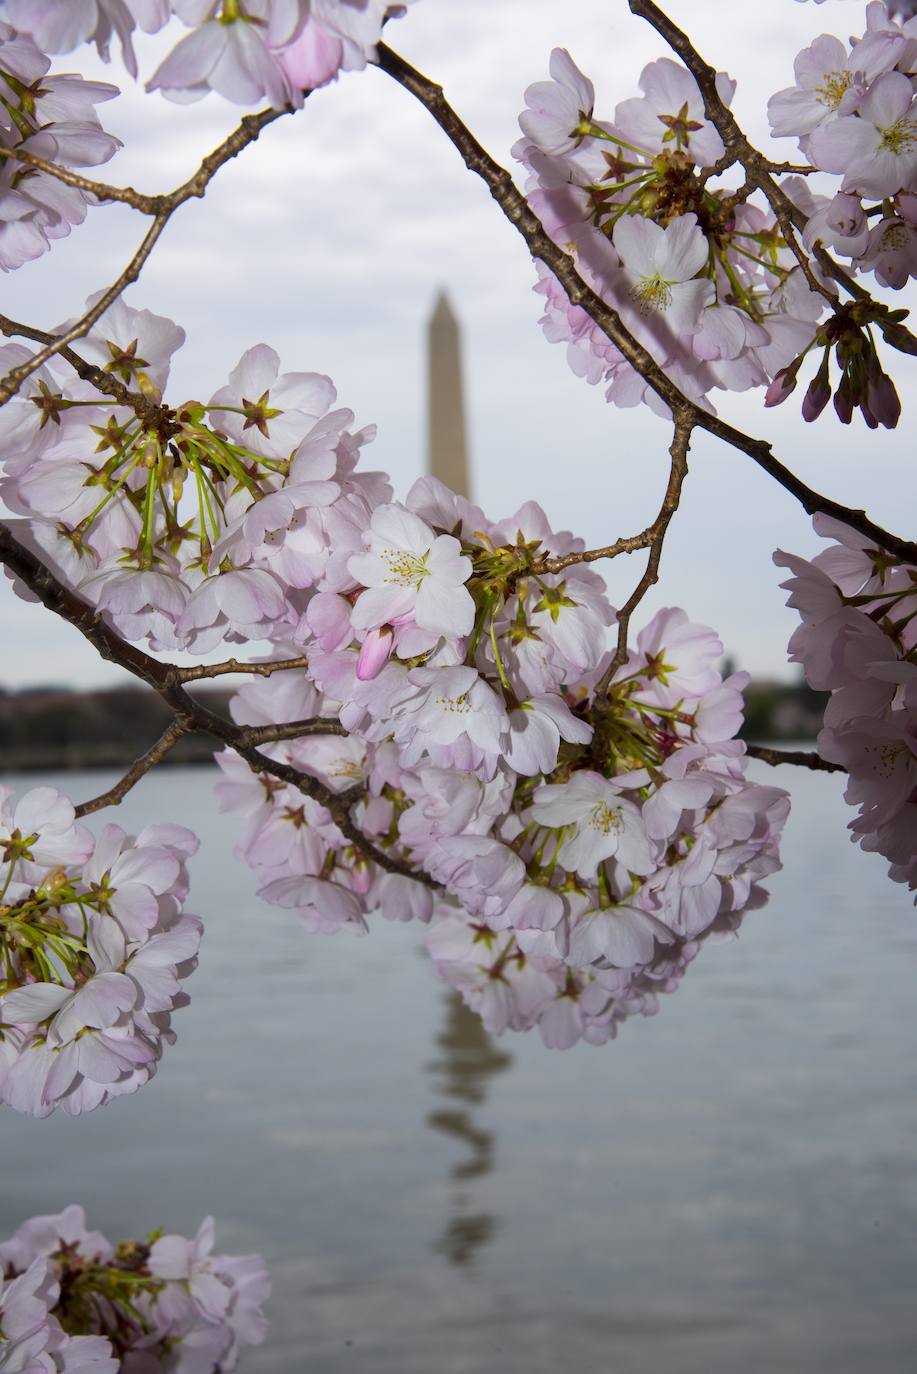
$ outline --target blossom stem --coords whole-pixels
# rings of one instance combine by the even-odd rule
[[[206,488],[206,480],[202,472],[196,454],[188,460],[195,478],[198,495],[199,514],[203,535],[207,536],[207,516],[209,515],[211,525],[215,538],[219,539],[220,531],[218,523],[214,515]]]
[[[491,644],[494,655],[496,667],[501,684],[506,692],[511,692],[511,687],[503,665],[499,650],[495,628],[495,617],[491,611],[489,631]]]
[[[649,158],[650,154],[645,150],[624,140],[617,133],[609,132],[591,120],[582,123],[576,131],[584,136],[588,136],[613,143],[616,147],[630,151],[643,158]]]
[[[131,473],[140,465],[141,455],[137,454],[119,480],[106,494],[89,515],[83,518],[80,522],[79,528],[84,532],[88,532],[97,517],[109,502],[124,486]]]

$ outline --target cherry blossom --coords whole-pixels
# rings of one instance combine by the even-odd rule
[[[86,359],[120,386],[56,357],[28,377],[0,421],[4,501],[21,520],[22,539],[122,637],[201,654],[227,640],[304,666],[239,688],[230,711],[239,724],[290,726],[259,755],[221,754],[220,808],[239,817],[235,854],[257,873],[259,893],[315,934],[367,934],[379,919],[424,922],[433,963],[496,1032],[537,1029],[548,1046],[607,1042],[631,1015],[652,1015],[706,943],[731,937],[766,897],[762,884],[778,867],[786,794],[747,782],[740,731],[746,674],[720,675],[721,641],[678,607],[662,608],[611,655],[616,613],[581,541],[529,501],[500,521],[428,477],[397,502],[386,476],[360,466],[373,428],[359,429],[322,371],[287,371],[268,343],[253,345],[207,402],[171,395],[170,369],[185,332],[172,321],[118,299],[80,341]],[[794,138],[823,180],[784,179],[801,248],[751,181],[742,186],[691,73],[667,56],[652,62],[604,120],[591,81],[560,48],[526,97],[516,154],[527,170],[530,206],[588,283],[684,394],[707,409],[716,391],[762,390],[767,405],[791,395],[810,352],[816,368],[803,384],[802,416],[812,422],[832,398],[839,419],[894,426],[901,408],[872,336],[901,341],[898,316],[856,294],[845,305],[819,255],[824,245],[897,290],[915,273],[914,30],[874,2],[858,38],[817,37],[795,60],[795,82],[769,102],[774,135]],[[82,1113],[141,1086],[154,1072],[197,956],[201,923],[183,912],[193,836],[165,825],[134,836],[110,825],[93,841],[64,799],[41,788],[18,803],[0,797],[4,980],[0,987],[0,1099],[21,1111]],[[298,106],[305,91],[369,62],[392,7],[379,0],[92,0],[29,8],[14,2],[0,35],[1,137],[68,166],[91,166],[115,151],[94,113],[110,88],[54,75],[26,28],[55,49],[119,36],[130,63],[134,27],[156,31],[173,13],[187,29],[149,83],[182,102],[216,91],[242,105]],[[802,622],[789,647],[813,684],[832,694],[819,747],[848,769],[855,839],[886,856],[896,880],[912,883],[917,693],[914,570],[844,529],[821,526],[833,547],[811,562],[780,554]],[[169,1287],[144,1293],[140,1334],[124,1367],[145,1374],[168,1344],[189,1367],[229,1368],[244,1332],[258,1330],[259,1267],[219,1268],[207,1224],[193,1241],[169,1236],[153,1243],[141,1266]],[[669,410],[626,357],[541,267],[544,332],[613,404]],[[79,189],[20,175],[6,160],[9,261],[41,250],[86,210]],[[95,1331],[72,1336],[71,1364],[109,1358]],[[3,346],[5,369],[29,362],[26,346]],[[40,1356],[63,1362],[51,1323]],[[728,107],[736,84],[718,72],[717,92]]]
[[[352,817],[383,854],[423,879],[423,885],[364,854],[340,831],[327,807],[268,777],[253,780],[229,754],[221,760],[229,780],[217,787],[223,803],[249,819],[237,852],[262,875],[261,897],[295,912],[307,932],[328,934],[370,930],[375,917],[429,921],[433,962],[496,1030],[541,1027],[547,1043],[605,1042],[627,1016],[654,1011],[658,992],[676,986],[699,941],[735,931],[744,909],[763,900],[759,882],[777,866],[777,838],[788,808],[783,792],[749,786],[744,779],[744,748],[731,738],[740,725],[743,673],[724,682],[714,666],[723,649],[716,635],[670,607],[645,627],[612,683],[615,746],[605,743],[589,705],[611,612],[596,573],[581,567],[528,577],[523,570],[545,553],[582,547],[572,535],[552,531],[542,511],[530,503],[504,522],[467,517],[459,500],[429,483],[412,495],[431,523],[386,505],[367,516],[367,543],[380,552],[351,556],[356,612],[371,580],[386,592],[384,550],[394,549],[389,522],[420,562],[449,522],[449,557],[464,560],[457,585],[475,610],[472,638],[459,662],[463,637],[432,639],[421,667],[400,660],[415,611],[395,615],[347,648],[310,651],[308,669],[243,687],[232,709],[236,719],[257,722],[285,717],[339,717],[350,737],[318,734],[269,746],[274,757],[299,768],[352,806]],[[546,683],[555,690],[515,694],[516,677]],[[501,605],[493,592],[505,567],[515,582]]]
[[[461,554],[459,541],[448,535],[436,535],[418,516],[396,504],[377,507],[373,513],[368,532],[368,553],[353,555],[348,562],[348,570],[364,588],[355,602],[352,620],[356,631],[375,629],[411,614],[419,628],[458,637],[470,633],[474,619],[474,602],[464,586],[471,572],[471,561]]]
[[[618,791],[613,784],[594,772],[579,772],[569,783],[549,785],[538,789],[534,795],[531,814],[537,824],[565,832],[558,848],[558,856],[563,865],[585,878],[591,878],[602,861],[614,857],[632,872],[647,874],[653,867],[638,809]],[[566,833],[569,826],[573,833]]]
[[[856,115],[844,115],[815,131],[809,142],[810,156],[825,171],[843,174],[842,190],[880,199],[911,187],[917,175],[917,102],[910,79],[903,72],[887,71],[879,77],[860,100]]]
[[[772,96],[768,103],[768,114],[774,136],[809,135],[819,127],[856,112],[871,82],[895,65],[900,48],[896,49],[877,35],[865,39],[855,47],[851,56],[839,39],[827,34],[818,38],[795,59],[794,68],[797,84]]]
[[[136,24],[146,33],[155,33],[167,23],[170,13],[170,0],[38,0],[5,0],[5,13],[8,20],[18,31],[30,34],[39,48],[48,53],[66,53],[86,41],[94,43],[103,59],[109,60],[110,40],[113,32],[119,37],[124,64],[132,76],[137,77],[137,65],[131,39]]]
[[[520,124],[524,134],[546,152],[558,154],[570,151],[577,146],[591,121],[595,95],[593,85],[578,69],[566,50],[556,48],[551,55],[549,66],[552,81],[536,83],[528,88],[525,95],[528,110],[520,116]]]
[[[0,1037],[5,1047],[0,1069],[0,1100],[31,1115],[46,1116],[58,1105],[70,1115],[89,1110],[117,1096],[134,1091],[154,1075],[164,1039],[171,1039],[170,1014],[187,1000],[180,985],[195,966],[202,923],[180,910],[189,888],[185,862],[198,846],[194,835],[178,826],[150,826],[134,839],[117,826],[107,826],[94,849],[90,834],[73,823],[73,806],[52,788],[38,788],[26,794],[12,811],[7,793],[3,800],[6,866],[3,876],[4,922],[0,936],[4,978],[0,986]]]
[[[557,245],[575,253],[579,274],[605,300],[688,398],[709,408],[712,389],[741,390],[767,385],[811,341],[825,302],[811,290],[780,237],[771,213],[716,185],[713,169],[724,150],[720,136],[705,117],[703,98],[691,74],[665,57],[645,67],[640,79],[643,96],[618,103],[612,123],[590,115],[563,146],[551,137],[550,125],[526,112],[521,119],[524,135],[513,151],[531,173],[527,188],[532,207]],[[583,310],[572,306],[559,285],[541,268],[538,290],[548,301],[541,323],[551,342],[566,342],[571,369],[592,383],[605,382],[608,400],[623,407],[645,403],[663,416],[669,409]],[[547,82],[529,90],[539,109],[564,110],[570,89],[584,88],[587,79],[565,57],[554,93]],[[716,76],[720,97],[728,106],[735,84],[722,72]]]
[[[50,61],[27,35],[17,33],[8,23],[0,22],[0,146],[12,152],[23,152],[73,168],[94,167],[111,159],[121,143],[103,130],[93,106],[119,94],[113,85],[88,81],[77,75],[49,75]],[[0,169],[0,268],[7,272],[46,253],[52,241],[65,236],[85,218],[90,196],[41,170],[27,169],[13,157],[4,157]]]
[[[165,58],[147,85],[150,90],[161,90],[170,98],[183,103],[201,98],[212,90],[237,103],[251,105],[265,97],[273,106],[302,105],[303,92],[333,80],[341,70],[360,70],[373,58],[385,19],[402,13],[405,7],[382,0],[243,0],[172,0],[172,10],[192,29]]]
[[[667,150],[667,145],[703,166],[711,166],[724,154],[723,142],[712,124],[705,119],[703,98],[695,80],[685,68],[669,58],[662,58],[644,67],[639,83],[643,96],[618,103],[615,110],[614,131],[649,155]],[[735,90],[735,83],[723,73],[717,73],[717,90],[722,101],[728,105]]]
[[[849,777],[844,797],[861,810],[850,826],[852,837],[868,850],[877,850],[891,860],[890,877],[917,888],[917,868],[912,857],[917,809],[917,668],[912,660],[916,644],[913,615],[917,609],[914,570],[838,522],[817,517],[816,530],[835,542],[811,562],[777,550],[773,560],[795,574],[784,585],[790,592],[789,604],[799,609],[803,621],[790,640],[790,655],[803,666],[808,682],[832,693],[817,744],[822,756],[847,768]]]
[[[32,1374],[57,1370],[65,1374],[115,1374],[118,1369],[138,1374],[185,1370],[222,1374],[236,1367],[241,1347],[261,1344],[267,1331],[262,1307],[271,1289],[262,1257],[213,1254],[214,1220],[206,1217],[194,1239],[156,1233],[145,1241],[127,1240],[114,1247],[103,1234],[87,1231],[83,1208],[73,1204],[60,1213],[30,1218],[0,1248],[0,1331],[2,1368]]]

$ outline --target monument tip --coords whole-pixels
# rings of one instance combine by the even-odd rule
[[[431,322],[439,320],[448,320],[452,322],[457,322],[455,314],[448,294],[445,288],[440,288],[436,296],[433,309],[430,316]]]

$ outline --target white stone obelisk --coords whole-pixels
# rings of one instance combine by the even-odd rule
[[[445,291],[440,291],[428,327],[428,453],[429,471],[458,494],[470,496],[463,394],[460,328]]]

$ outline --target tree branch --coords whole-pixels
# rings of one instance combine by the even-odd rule
[[[42,348],[27,361],[10,370],[0,382],[0,405],[4,404],[14,395],[25,380],[64,346],[85,336],[96,322],[131,283],[137,280],[143,267],[169,220],[169,212],[156,216],[135,252],[117,279],[105,290],[94,304],[62,335],[54,336],[55,341]]]
[[[829,761],[812,751],[792,750],[782,750],[764,746],[746,745],[746,754],[774,766],[785,764],[791,764],[808,768],[816,771],[839,772],[845,773],[849,771],[841,764]]]
[[[688,413],[683,412],[676,416],[673,437],[670,449],[671,464],[668,484],[659,513],[650,528],[650,551],[645,571],[631,595],[617,614],[618,635],[615,653],[605,672],[596,687],[593,706],[600,714],[606,709],[608,691],[613,678],[626,659],[630,618],[647,592],[658,581],[658,571],[667,529],[679,504],[682,487],[688,471],[687,459],[694,422]]]
[[[879,527],[863,511],[849,508],[824,496],[807,485],[775,457],[768,442],[747,435],[689,400],[623,324],[619,315],[580,277],[573,259],[552,241],[505,169],[491,158],[446,100],[440,87],[416,70],[383,42],[378,45],[378,65],[428,109],[460,154],[467,167],[483,179],[495,201],[526,242],[533,256],[544,263],[554,274],[572,304],[583,309],[674,414],[689,417],[693,426],[707,431],[747,455],[800,502],[809,515],[819,512],[832,516],[907,562],[917,562],[917,545]]]
[[[655,522],[639,534],[621,538],[609,545],[598,549],[576,552],[547,558],[532,568],[532,574],[559,572],[570,566],[583,563],[589,563],[603,559],[612,559],[624,553],[631,553],[650,546],[652,542],[655,526]]]
[[[50,336],[53,340],[26,362],[11,370],[0,382],[0,406],[10,399],[28,377],[64,346],[87,334],[93,325],[132,282],[136,281],[151,251],[172,215],[186,200],[202,197],[217,171],[255,141],[266,126],[284,115],[292,112],[292,106],[281,109],[268,109],[257,114],[244,116],[235,130],[214,150],[202,160],[196,172],[186,181],[169,193],[157,196],[144,196],[130,188],[118,189],[80,177],[50,163],[43,166],[43,170],[106,200],[120,200],[154,219],[136,251],[120,275],[92,306],[62,335]],[[31,155],[20,160],[29,161]]]
[[[118,187],[91,179],[24,149],[0,148],[0,156],[31,166],[104,202],[123,203],[144,214],[154,217],[166,212],[170,213],[189,198],[201,198],[217,170],[257,139],[264,128],[280,117],[294,112],[294,107],[289,105],[279,108],[272,107],[258,113],[244,116],[235,130],[214,150],[203,159],[193,175],[170,192],[150,195],[139,192],[132,187]],[[312,92],[305,91],[304,99]]]
[[[183,685],[179,666],[162,662],[121,638],[89,603],[61,583],[51,570],[17,540],[7,526],[0,522],[0,561],[50,610],[75,627],[105,660],[115,662],[154,689],[173,711],[190,722],[189,728],[209,735],[238,752],[254,772],[267,774],[290,784],[325,807],[340,830],[362,854],[386,870],[407,876],[434,888],[438,885],[429,877],[383,851],[363,834],[350,815],[351,808],[363,795],[363,788],[356,786],[341,794],[290,764],[270,758],[254,747],[247,734],[251,727],[238,726],[189,696]],[[332,721],[321,732],[334,733]],[[283,730],[272,726],[264,730]]]
[[[168,413],[168,408],[137,391],[132,391],[117,377],[97,365],[87,361],[62,342],[62,336],[26,325],[0,314],[0,333],[7,337],[20,337],[51,346],[51,352],[57,354],[69,363],[81,380],[88,382],[101,392],[131,408],[142,422],[149,427],[155,427]]]
[[[198,665],[176,668],[179,680],[184,683],[233,674],[249,674],[267,678],[277,672],[308,668],[308,659],[303,656],[285,660],[258,662],[242,662],[234,658],[212,665]]]
[[[120,780],[105,792],[75,808],[75,813],[78,819],[111,805],[118,805],[139,780],[168,754],[181,738],[195,730],[194,723],[188,716],[176,715],[153,746],[134,762]]]
[[[310,736],[334,736],[349,737],[350,732],[336,720],[320,717],[315,717],[297,721],[259,726],[241,727],[236,746],[254,746],[267,743],[298,739]]]

